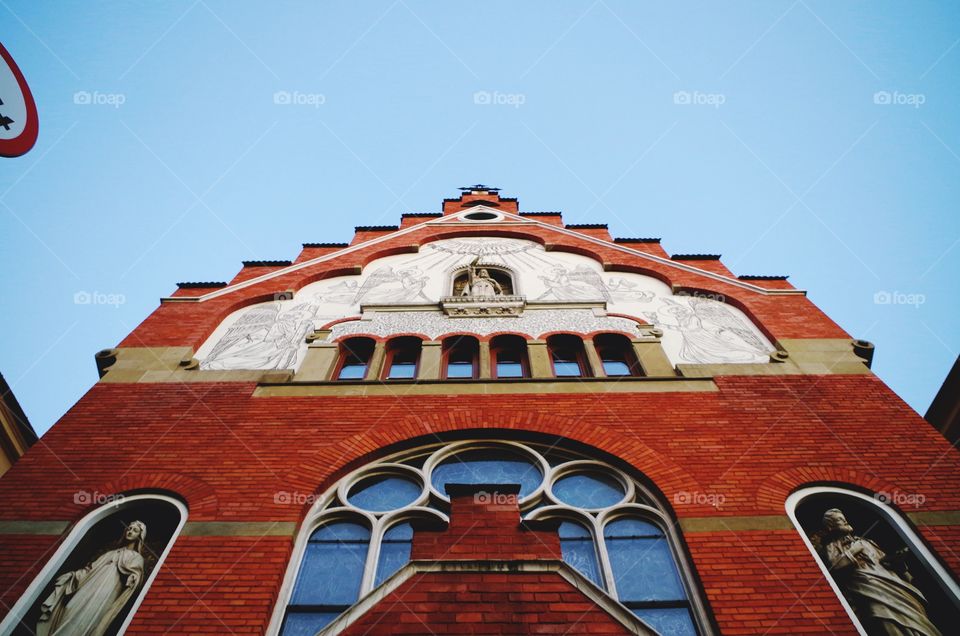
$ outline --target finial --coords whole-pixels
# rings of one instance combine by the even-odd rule
[[[475,184],[471,186],[461,187],[457,189],[464,191],[477,191],[494,192],[498,192],[501,188],[491,187],[487,186],[483,184]]]

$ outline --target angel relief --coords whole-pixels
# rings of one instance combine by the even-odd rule
[[[376,270],[359,285],[355,280],[340,281],[312,293],[298,294],[297,301],[280,301],[253,306],[245,310],[229,327],[202,361],[200,368],[206,370],[233,370],[246,369],[279,370],[296,368],[304,347],[305,337],[320,324],[347,312],[347,307],[371,304],[410,302],[418,300],[431,301],[423,292],[428,279],[419,268],[407,268],[394,271],[392,267],[385,266]],[[341,306],[339,310],[320,315],[320,308],[325,305]]]
[[[663,305],[655,312],[645,312],[643,316],[659,328],[678,331],[682,338],[680,358],[686,362],[699,363],[739,363],[764,361],[770,348],[749,327],[746,323],[722,303],[711,299],[692,297],[683,298],[689,305],[667,298],[662,299]]]
[[[283,302],[278,302],[251,307],[227,330],[201,364],[201,368],[207,370],[252,369],[277,370],[294,368],[303,342],[307,334],[314,329],[314,321],[319,305],[315,302],[299,303],[286,310],[282,310]]]
[[[543,300],[547,299],[580,301],[589,300],[612,300],[610,293],[599,274],[589,266],[579,265],[571,271],[567,267],[558,264],[551,267],[548,271],[548,276],[538,276],[546,289],[536,300]]]
[[[423,291],[429,280],[418,267],[414,267],[395,270],[389,266],[384,266],[375,270],[361,285],[354,298],[353,305],[368,304],[383,304],[415,301],[419,299],[428,302],[435,302],[425,295]]]

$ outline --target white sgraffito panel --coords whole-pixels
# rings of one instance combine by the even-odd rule
[[[361,275],[339,277],[313,283],[299,290],[291,300],[267,302],[238,310],[226,318],[196,353],[203,369],[297,369],[306,351],[305,336],[325,324],[344,318],[360,316],[360,305],[437,305],[441,297],[450,295],[453,273],[472,263],[509,269],[514,274],[515,294],[523,295],[528,302],[606,302],[608,313],[627,315],[663,329],[663,347],[672,363],[765,363],[774,346],[738,308],[710,298],[673,295],[669,287],[655,278],[638,274],[604,272],[600,263],[587,257],[563,252],[547,252],[537,242],[503,238],[456,238],[426,244],[416,253],[384,257],[368,264]],[[438,311],[376,312],[371,319],[335,324],[331,338],[357,332],[389,337],[390,333],[419,333],[435,339],[443,334],[469,332],[483,335],[505,330],[535,337],[553,331],[589,332],[603,330],[637,332],[634,321],[613,316],[596,316],[590,309],[534,309],[529,306],[521,317],[449,318]]]

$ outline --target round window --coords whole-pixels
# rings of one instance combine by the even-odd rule
[[[590,473],[584,472],[570,474],[559,479],[552,485],[552,490],[557,499],[569,505],[589,509],[595,509],[604,508],[621,502],[626,495],[623,485],[613,477],[597,473]]]
[[[492,221],[501,218],[499,214],[483,211],[479,211],[466,214],[461,217],[465,220],[474,221]]]
[[[421,486],[412,479],[395,475],[375,475],[361,480],[351,488],[347,498],[349,503],[361,509],[377,512],[389,511],[403,507],[416,501],[422,491]]]

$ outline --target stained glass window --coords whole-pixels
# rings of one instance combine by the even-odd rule
[[[370,529],[360,524],[348,522],[333,522],[320,527],[313,533],[308,541],[282,631],[283,636],[307,633],[312,629],[314,634],[358,599],[371,536]]]
[[[654,524],[636,518],[623,518],[608,523],[604,529],[604,540],[619,600],[656,629],[659,624],[663,634],[693,635],[697,633],[690,615],[685,591],[675,564],[670,546],[662,530]]]
[[[559,478],[553,485],[553,494],[564,503],[577,507],[590,509],[603,508],[619,503],[624,498],[626,494],[622,485],[613,477],[597,473],[576,473]]]
[[[682,555],[672,544],[666,516],[658,512],[656,499],[639,480],[612,466],[568,447],[542,443],[475,440],[455,442],[456,446],[439,443],[400,451],[345,477],[329,488],[311,522],[315,524],[329,514],[331,519],[303,538],[303,553],[281,630],[282,636],[312,636],[359,600],[410,564],[416,519],[430,519],[432,523],[450,521],[435,497],[422,498],[425,481],[445,495],[447,484],[520,484],[520,516],[531,521],[557,519],[562,561],[664,636],[697,636],[701,618],[687,593],[693,590],[680,566]],[[491,353],[497,355],[498,348],[491,342]]]
[[[374,586],[379,585],[385,580],[409,561],[412,546],[413,530],[409,523],[404,523],[393,526],[385,532],[382,541]]]
[[[411,479],[397,476],[385,475],[380,475],[362,480],[353,487],[348,497],[350,503],[362,509],[381,512],[401,508],[415,501],[421,493],[422,489],[420,485]]]
[[[588,529],[577,523],[565,521],[560,524],[559,531],[562,557],[564,561],[576,569],[599,587],[603,588],[593,535]]]
[[[534,491],[542,482],[543,476],[540,470],[528,459],[518,454],[507,451],[473,450],[457,454],[438,465],[433,471],[432,477],[433,483],[439,492],[444,493],[446,483],[481,484],[521,484],[520,496],[525,496]]]

